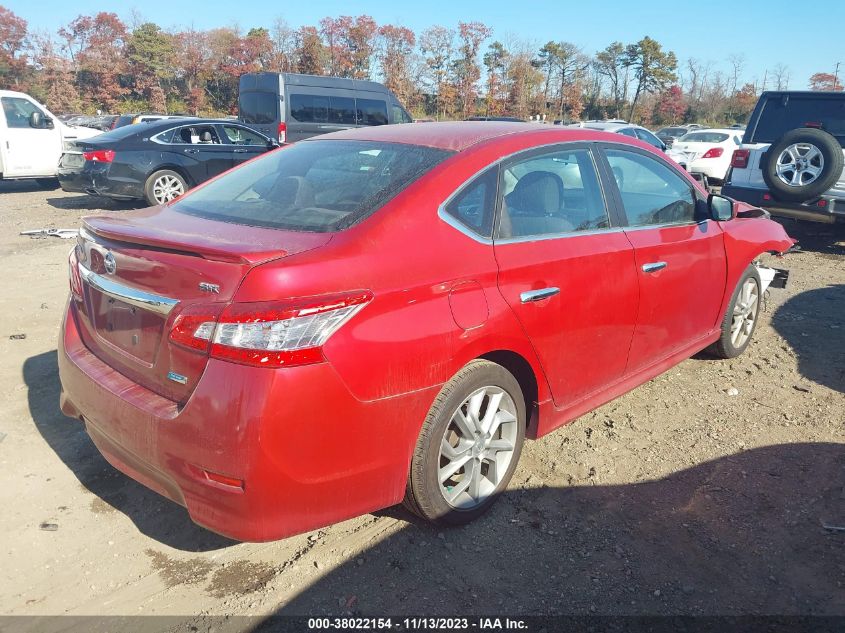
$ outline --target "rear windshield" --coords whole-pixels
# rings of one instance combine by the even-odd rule
[[[796,96],[789,96],[785,105],[782,97],[778,96],[766,100],[753,133],[753,143],[771,143],[776,141],[787,132],[793,129],[804,127],[819,127],[837,138],[841,143],[845,142],[845,98],[819,98]]]
[[[276,94],[265,92],[248,92],[240,94],[239,101],[239,119],[245,123],[252,124],[270,124],[275,123],[278,119],[278,105],[279,99]]]
[[[239,224],[301,231],[324,232],[339,230],[372,213],[453,152],[404,144],[331,140],[318,140],[301,142],[269,153],[190,193],[172,205],[174,210],[196,216]]]
[[[678,140],[681,142],[692,142],[715,143],[720,143],[728,139],[730,135],[725,133],[713,132],[692,132],[685,135]]]

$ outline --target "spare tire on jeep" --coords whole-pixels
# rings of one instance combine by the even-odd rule
[[[761,167],[763,177],[771,192],[779,199],[791,202],[803,202],[818,196],[830,189],[842,174],[845,158],[842,147],[834,136],[822,130],[813,128],[800,128],[789,131],[771,146],[764,156]]]

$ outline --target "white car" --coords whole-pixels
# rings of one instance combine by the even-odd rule
[[[79,139],[89,138],[98,135],[101,131],[89,128],[70,126],[63,123],[44,106],[27,94],[8,90],[0,90],[0,104],[2,108],[0,119],[0,180],[11,179],[44,179],[52,183],[57,174],[58,163],[67,144]]]
[[[741,131],[736,129],[703,129],[689,132],[676,141],[666,154],[692,174],[701,174],[707,177],[708,181],[724,182],[725,178],[730,167],[733,151],[741,145]]]

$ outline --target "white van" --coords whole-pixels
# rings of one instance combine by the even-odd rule
[[[44,106],[28,95],[20,92],[0,90],[0,104],[2,108],[0,119],[0,179],[45,179],[50,180],[56,177],[58,164],[66,142],[94,136],[101,133],[99,130],[65,125]]]

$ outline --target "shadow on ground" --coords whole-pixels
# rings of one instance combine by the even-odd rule
[[[845,265],[845,225],[841,224],[834,225],[781,218],[773,218],[783,225],[788,234],[799,241],[800,250],[815,252],[826,258],[838,260],[842,259]]]
[[[58,377],[57,352],[53,350],[27,359],[23,368],[23,377],[28,389],[28,402],[31,415],[37,429],[46,442],[77,478],[82,486],[94,495],[91,501],[91,511],[98,513],[119,511],[131,519],[141,533],[161,543],[180,550],[197,552],[221,549],[236,543],[202,528],[191,521],[185,509],[151,491],[113,468],[99,453],[89,438],[81,422],[65,417],[59,409],[60,382]]]
[[[550,488],[508,491],[490,513],[472,525],[440,532],[412,523],[316,581],[278,611],[278,615],[354,614],[358,615],[411,614],[443,615],[468,614],[712,614],[845,614],[845,533],[823,528],[821,522],[845,526],[845,445],[821,443],[767,446],[708,462],[654,481],[629,485]]]
[[[46,200],[49,205],[55,208],[65,210],[129,210],[142,208],[148,206],[144,201],[138,200],[114,200],[110,198],[85,194],[57,197],[48,197]]]
[[[845,317],[845,285],[839,284],[809,290],[791,297],[775,311],[772,317],[772,326],[787,342],[797,355],[799,372],[806,379],[838,391],[845,393]]]

